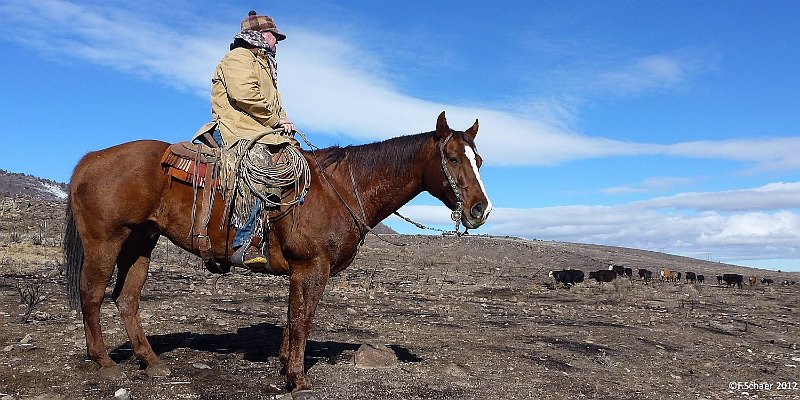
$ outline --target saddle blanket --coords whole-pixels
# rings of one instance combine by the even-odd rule
[[[161,164],[167,174],[177,180],[201,187],[204,187],[206,183],[206,174],[210,172],[215,174],[212,175],[214,184],[218,189],[222,187],[222,182],[218,179],[219,169],[217,163],[218,159],[217,152],[207,146],[185,142],[180,142],[172,145],[166,150],[161,159]],[[195,146],[202,146],[205,148],[200,148]]]

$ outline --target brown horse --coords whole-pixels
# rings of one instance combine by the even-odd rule
[[[420,193],[426,191],[460,214],[454,216],[467,228],[477,228],[485,222],[492,208],[479,175],[482,160],[475,150],[478,121],[465,131],[450,130],[443,111],[438,118],[435,131],[395,138],[372,144],[303,152],[312,172],[312,185],[303,205],[298,205],[271,224],[269,235],[270,260],[274,273],[289,276],[288,316],[280,349],[280,359],[285,368],[287,387],[294,391],[311,389],[304,370],[305,345],[316,308],[330,276],[350,266],[367,231]],[[170,371],[149,345],[138,316],[140,297],[147,275],[152,251],[161,234],[180,247],[196,254],[191,238],[194,188],[167,176],[159,162],[169,143],[143,139],[86,154],[77,165],[71,178],[65,239],[66,267],[70,302],[82,311],[88,356],[98,364],[100,375],[117,377],[125,375],[109,356],[102,336],[99,312],[106,288],[116,265],[117,277],[112,294],[135,354],[146,366],[145,372],[152,376],[166,376]],[[215,260],[228,266],[233,234],[232,229],[223,229],[224,207],[213,208],[208,231]],[[217,197],[216,204],[224,204],[223,199]]]

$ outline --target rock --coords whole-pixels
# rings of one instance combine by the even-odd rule
[[[115,399],[122,400],[130,400],[131,398],[130,392],[127,389],[121,388],[115,392]]]
[[[22,344],[29,344],[33,339],[31,334],[26,334],[20,341],[19,343]]]
[[[291,399],[294,400],[319,400],[319,397],[315,395],[313,391],[311,390],[300,390],[291,393]]]
[[[54,393],[47,393],[34,397],[30,398],[30,400],[64,400],[68,399],[65,396]]]
[[[35,349],[36,347],[34,344],[30,343],[20,343],[15,346],[18,350],[27,351]]]
[[[8,345],[3,348],[3,352],[9,352],[13,350],[14,349],[14,345]]]
[[[192,364],[192,366],[197,369],[210,369],[212,368],[208,365],[204,363],[196,363]]]
[[[451,363],[443,370],[450,375],[457,377],[465,377],[469,376],[469,374],[468,370],[463,367],[459,365],[454,363]]]
[[[50,319],[51,317],[52,316],[48,313],[43,311],[34,311],[31,316],[34,320],[39,321],[46,321]]]
[[[361,345],[355,354],[355,366],[361,368],[392,368],[396,367],[398,363],[397,358],[393,350],[381,344],[368,343]]]

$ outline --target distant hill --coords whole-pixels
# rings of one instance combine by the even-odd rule
[[[8,197],[29,199],[57,203],[65,203],[68,195],[68,184],[45,179],[22,173],[13,173],[0,169],[0,197]],[[397,232],[380,222],[373,230],[377,233],[382,234],[396,234]]]
[[[68,184],[40,178],[31,175],[20,173],[13,173],[0,169],[0,196],[15,197],[19,197],[51,202],[65,202],[67,198]]]

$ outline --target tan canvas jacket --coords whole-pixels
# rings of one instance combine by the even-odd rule
[[[204,126],[195,134],[195,138],[212,129],[216,123],[227,147],[232,147],[239,139],[251,139],[260,134],[278,128],[280,119],[286,117],[281,102],[281,98],[271,74],[269,65],[263,55],[257,55],[247,48],[235,48],[226,54],[220,62],[213,75],[211,93],[212,121]],[[297,142],[292,136],[287,135],[269,134],[258,141],[270,145],[276,145]]]

